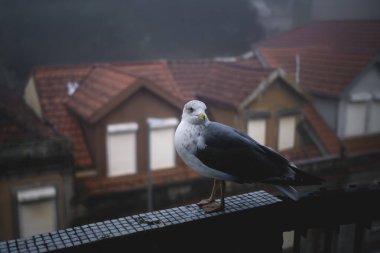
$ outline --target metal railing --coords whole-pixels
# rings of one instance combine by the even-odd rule
[[[274,196],[264,191],[259,191],[233,196],[226,198],[226,206],[224,211],[207,214],[195,204],[168,209],[155,211],[51,232],[34,236],[28,239],[21,239],[0,242],[0,252],[141,252],[187,252],[191,251],[238,252],[342,252],[337,243],[341,227],[350,224],[354,227],[354,233],[351,252],[371,252],[365,239],[366,232],[380,217],[380,206],[377,202],[380,198],[380,188],[378,184],[364,187],[350,187],[346,189],[330,190],[323,190],[305,194],[299,201],[295,202],[285,198]],[[294,231],[294,239],[291,251],[283,249],[283,231]],[[318,243],[308,231],[318,230]]]

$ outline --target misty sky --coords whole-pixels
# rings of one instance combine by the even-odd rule
[[[248,51],[253,43],[269,35],[280,32],[313,19],[352,18],[375,17],[379,15],[379,0],[337,0],[333,2],[324,0],[190,0],[54,0],[0,0],[0,85],[22,87],[33,66],[55,64],[67,64],[166,58],[199,58],[238,55]]]

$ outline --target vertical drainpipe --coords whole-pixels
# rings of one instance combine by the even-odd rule
[[[151,140],[150,136],[151,126],[152,121],[149,117],[146,122],[147,122],[147,145],[148,143],[147,150],[146,166],[147,174],[147,206],[148,212],[151,212],[153,209],[153,191],[152,176],[152,172],[150,164],[150,154]]]
[[[295,56],[295,62],[296,66],[295,73],[295,80],[298,85],[300,81],[300,75],[301,67],[300,56],[301,55],[297,54]]]

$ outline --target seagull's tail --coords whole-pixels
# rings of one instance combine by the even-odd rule
[[[295,185],[317,185],[321,184],[324,180],[323,179],[298,169],[298,168],[293,165],[291,168],[295,173],[295,175],[294,182],[290,184]]]
[[[299,193],[296,189],[291,186],[287,185],[272,185],[276,188],[281,192],[291,199],[295,201],[298,201],[299,199]]]

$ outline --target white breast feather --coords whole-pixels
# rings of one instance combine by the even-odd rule
[[[206,148],[205,140],[202,134],[202,132],[205,126],[199,125],[193,125],[188,123],[182,120],[177,128],[174,141],[176,150],[179,155],[188,166],[200,174],[204,176],[218,179],[223,180],[234,181],[234,177],[225,173],[209,167],[204,164],[194,155],[198,149],[202,149]]]

